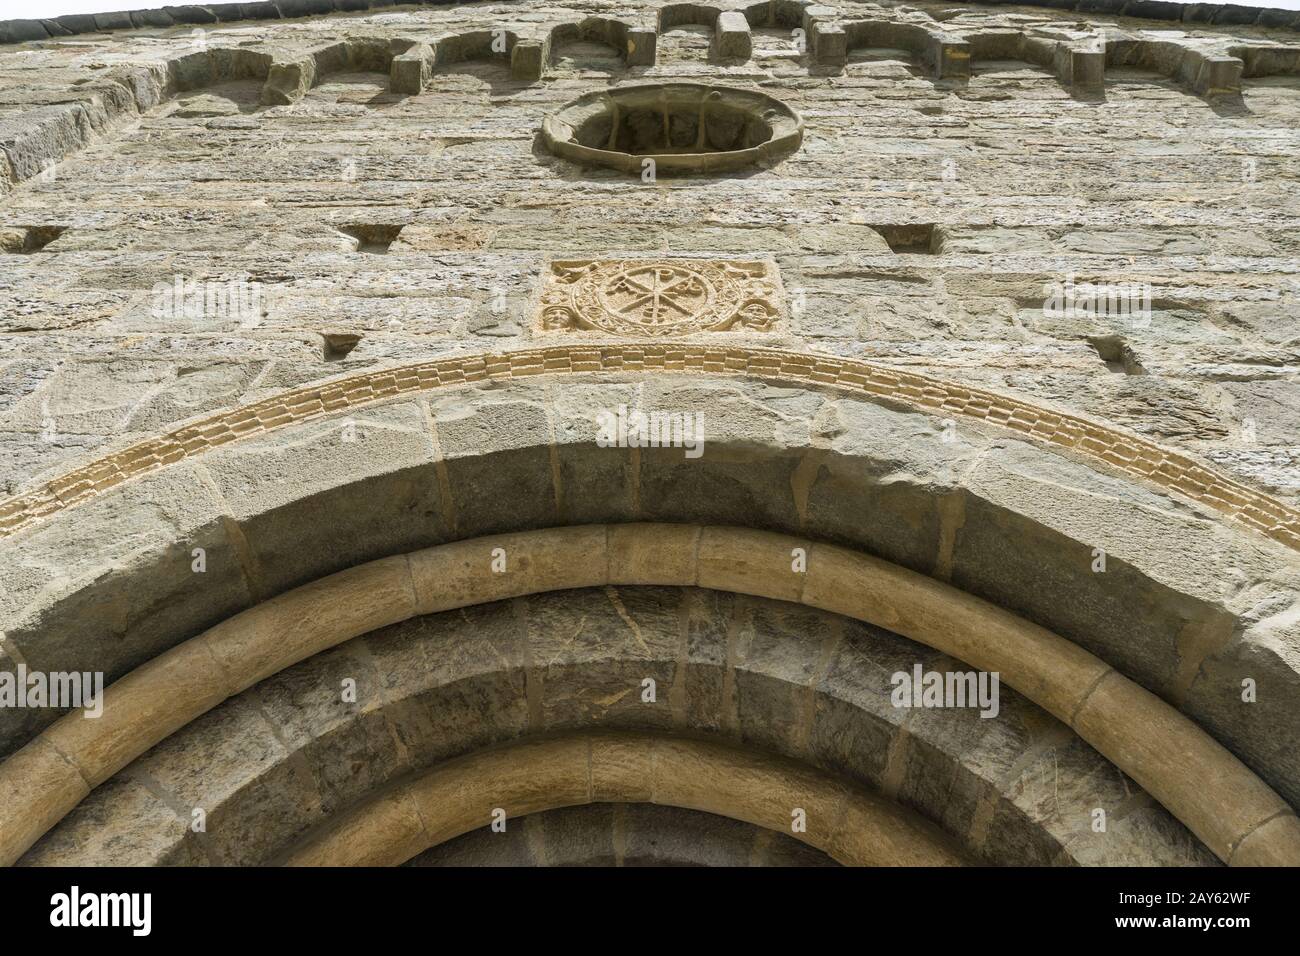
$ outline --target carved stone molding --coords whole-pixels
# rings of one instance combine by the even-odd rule
[[[701,332],[740,331],[769,331],[782,315],[779,274],[774,263],[762,261],[655,258],[607,260],[552,260],[543,278],[539,324],[544,331],[595,330],[621,336],[666,337]]]
[[[483,381],[520,379],[531,376],[614,372],[652,374],[695,373],[751,376],[788,384],[822,386],[994,425],[1050,445],[1078,451],[1127,476],[1187,497],[1300,552],[1300,511],[1178,451],[1161,446],[1137,434],[1009,396],[897,368],[829,355],[733,345],[610,342],[450,357],[358,374],[281,393],[251,404],[213,414],[84,464],[22,494],[0,502],[0,540],[122,484],[217,447],[284,426],[362,407],[401,395]]]

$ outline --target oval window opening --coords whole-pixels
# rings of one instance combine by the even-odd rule
[[[759,92],[698,84],[679,83],[625,87],[588,93],[543,120],[543,138],[552,153],[586,166],[603,166],[640,174],[652,158],[657,172],[681,175],[774,165],[795,151],[802,141],[803,123],[798,114],[775,98]]]

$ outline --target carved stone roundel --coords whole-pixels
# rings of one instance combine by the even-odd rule
[[[552,263],[550,280],[543,304],[543,322],[548,329],[577,328],[596,329],[614,334],[657,337],[736,328],[767,330],[779,313],[773,303],[776,290],[765,263],[678,259],[674,260],[624,260]]]

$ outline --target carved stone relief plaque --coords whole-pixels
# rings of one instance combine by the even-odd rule
[[[596,330],[622,336],[663,337],[710,331],[769,331],[782,314],[780,281],[775,264],[762,261],[679,259],[571,260],[551,261],[544,276],[540,315],[543,330]]]

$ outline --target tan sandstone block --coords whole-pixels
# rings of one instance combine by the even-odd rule
[[[842,816],[832,835],[828,851],[836,860],[853,865],[874,866],[965,866],[964,858],[950,845],[948,838],[936,829],[928,828],[921,819],[909,819],[897,806],[864,793],[853,793],[845,802]]]
[[[705,527],[702,532],[699,544],[698,586],[798,602],[805,583],[805,575],[793,569],[797,557],[791,551],[796,547],[805,548],[805,555],[812,547],[781,534],[737,528]]]
[[[950,586],[866,555],[827,545],[818,545],[810,555],[807,586],[803,596],[804,604],[869,622],[932,647],[981,670],[998,672],[1002,680],[1033,700],[1067,723],[1082,699],[1109,667],[1087,651],[1046,630]]]
[[[714,813],[782,832],[818,847],[829,846],[845,791],[835,783],[801,765],[775,760],[768,755],[737,751],[727,747],[691,740],[666,739],[655,741],[655,802]],[[791,832],[796,809],[803,811],[807,832]]]
[[[556,528],[492,536],[427,549],[410,555],[419,615],[545,591],[600,586],[608,582],[605,525]]]
[[[696,556],[702,529],[696,526],[664,524],[609,525],[609,583],[615,585],[665,585],[692,586],[697,582]]]
[[[1257,827],[1242,840],[1234,852],[1229,862],[1233,866],[1300,866],[1300,821],[1293,812],[1288,811]]]
[[[89,720],[78,710],[66,715],[45,732],[45,737],[77,764],[83,776],[96,787],[140,755],[234,693],[222,667],[198,637],[163,654],[126,675],[105,690],[102,716]]]
[[[604,738],[598,736],[591,740],[591,799],[595,802],[654,802],[654,753],[652,745],[647,739],[615,736]]]
[[[1219,858],[1227,861],[1238,843],[1263,821],[1290,810],[1282,798],[1249,771],[1238,759],[1192,722],[1156,696],[1115,672],[1104,678],[1080,708],[1073,726],[1086,740],[1133,777],[1136,782],[1193,831]],[[1248,859],[1266,852],[1249,847]],[[1300,865],[1300,855],[1289,860],[1290,865]]]
[[[414,616],[416,611],[407,556],[395,556],[341,571],[273,598],[214,627],[200,636],[227,672],[236,693],[316,653],[357,636]]]
[[[405,862],[424,850],[428,844],[418,808],[408,786],[368,803],[365,813],[349,814],[337,824],[290,856],[288,864],[298,866],[393,866]]]
[[[563,738],[528,742],[504,751],[480,753],[458,760],[419,779],[414,786],[413,795],[429,838],[426,846],[435,845],[491,822],[494,809],[505,810],[507,826],[519,824],[516,818],[547,809],[584,804],[590,801],[588,741],[584,738]]]
[[[0,865],[10,866],[42,835],[76,806],[89,792],[89,787],[76,768],[45,740],[38,738],[0,764]]]

